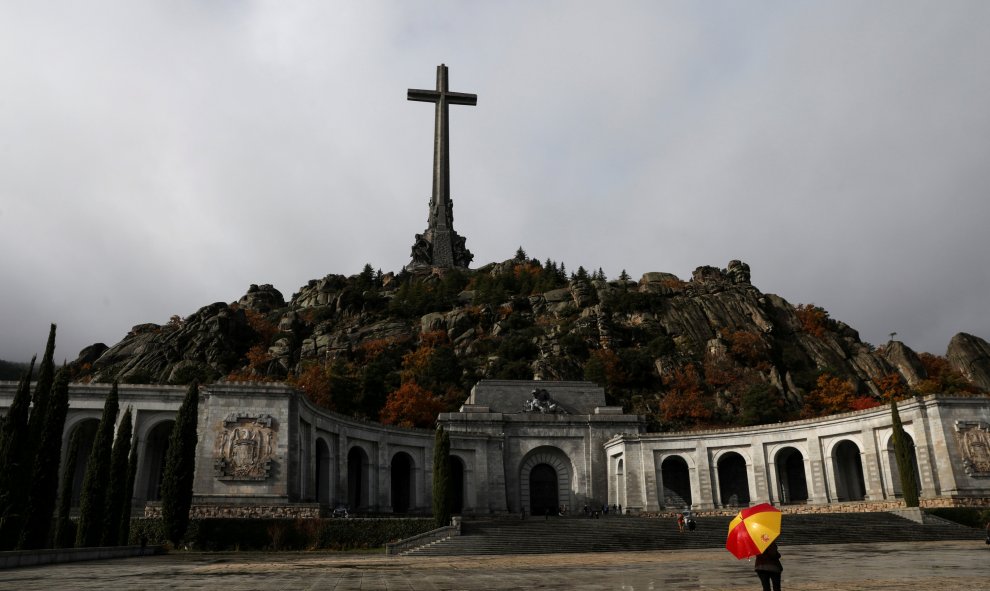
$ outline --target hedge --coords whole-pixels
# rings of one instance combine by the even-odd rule
[[[990,519],[990,509],[970,508],[956,507],[958,508],[937,508],[925,509],[926,512],[941,518],[968,526],[983,529]]]
[[[435,526],[432,518],[378,519],[350,518],[345,519],[191,519],[184,543],[190,549],[210,551],[251,550],[341,550],[382,547],[386,544],[429,531]],[[167,543],[168,537],[161,519],[143,519],[132,519],[129,543],[163,545]]]

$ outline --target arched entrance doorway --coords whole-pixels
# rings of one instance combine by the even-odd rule
[[[661,462],[660,479],[662,486],[660,495],[662,506],[666,508],[690,508],[692,501],[689,469],[686,461],[681,456],[670,456]]]
[[[573,468],[568,457],[558,448],[546,446],[532,450],[524,459],[519,470],[520,499],[521,509],[535,515],[545,514],[548,509],[552,514],[556,514],[560,506],[570,507],[573,505],[571,497],[571,483],[573,476]]]
[[[890,468],[890,488],[892,495],[899,498],[903,496],[903,489],[900,471],[897,461],[893,437],[888,440],[887,450],[888,464]],[[914,476],[916,489],[920,493],[921,489],[920,472],[916,455],[914,442],[910,435],[904,432],[905,441]]]
[[[391,464],[391,505],[394,513],[408,513],[412,506],[413,494],[413,461],[410,455],[404,452],[398,452],[393,456]]]
[[[348,492],[347,499],[348,507],[355,512],[368,507],[368,485],[367,481],[369,472],[368,467],[368,456],[362,448],[353,446],[348,453],[347,460],[347,488]]]
[[[557,474],[555,469],[547,464],[537,464],[530,472],[530,488],[532,515],[543,515],[547,513],[556,514],[559,504]]]
[[[167,450],[169,446],[169,439],[174,426],[174,420],[166,420],[155,425],[148,433],[144,449],[143,489],[146,501],[157,501],[161,499],[160,489],[165,467],[165,461]]]
[[[617,461],[616,472],[616,493],[617,499],[614,501],[621,503],[626,503],[625,492],[624,460],[621,458]]]
[[[838,501],[859,501],[865,499],[865,486],[860,449],[853,441],[845,440],[837,445],[833,453],[833,464],[836,482],[836,495]]]
[[[750,502],[749,494],[748,477],[745,459],[738,452],[728,452],[720,457],[718,461],[719,495],[721,506],[748,506]]]
[[[89,457],[95,441],[96,432],[100,421],[96,419],[86,419],[79,422],[72,430],[72,434],[67,441],[66,458],[62,461],[66,464],[74,459],[67,456],[71,449],[71,442],[74,437],[78,438],[74,468],[71,492],[71,508],[79,507],[82,485],[88,464]]]
[[[808,491],[803,457],[800,451],[790,446],[779,451],[776,457],[776,464],[778,484],[778,499],[783,504],[791,504],[806,503],[808,499]]]
[[[321,438],[317,438],[316,442],[315,467],[315,497],[318,502],[323,505],[329,505],[331,501],[331,469],[330,452],[329,447],[325,440]]]
[[[463,512],[464,506],[465,475],[465,469],[464,462],[457,456],[451,455],[449,458],[449,471],[451,483],[451,512],[454,514],[459,514]]]

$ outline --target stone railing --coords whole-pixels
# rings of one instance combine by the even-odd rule
[[[386,544],[386,555],[391,556],[395,556],[410,550],[428,545],[435,542],[461,535],[461,525],[459,520],[455,520],[452,525],[439,528],[426,532],[392,543]]]
[[[193,504],[190,510],[190,518],[195,519],[218,518],[249,518],[272,519],[304,519],[321,517],[321,509],[319,503],[265,504],[204,504]],[[152,502],[145,505],[144,518],[161,518],[161,504],[157,502]]]
[[[902,500],[886,500],[882,501],[855,501],[820,504],[775,505],[784,514],[816,514],[839,513],[884,512],[898,512],[907,509]],[[936,498],[920,499],[919,504],[921,509],[956,507],[990,507],[990,498],[982,497],[970,498]],[[710,510],[693,510],[692,513],[697,516],[733,516],[746,507],[735,507]],[[666,510],[658,512],[639,512],[637,516],[649,518],[674,518],[682,510]]]

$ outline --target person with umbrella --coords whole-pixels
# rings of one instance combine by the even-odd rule
[[[781,556],[778,548],[776,542],[772,542],[761,554],[757,555],[755,566],[755,571],[761,582],[763,591],[771,591],[771,582],[772,584],[772,591],[781,591],[781,581],[782,565],[780,561]]]
[[[771,591],[771,583],[774,591],[780,591],[781,571],[780,554],[775,542],[780,533],[781,512],[766,502],[752,507],[744,509],[730,522],[726,548],[739,559],[757,556],[755,569],[761,581],[764,591]]]

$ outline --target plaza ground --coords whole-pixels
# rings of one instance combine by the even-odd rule
[[[126,590],[205,589],[231,591],[293,589],[346,591],[395,590],[403,591],[444,590],[574,589],[632,591],[761,589],[749,560],[738,561],[723,549],[701,550],[463,557],[390,558],[380,554],[298,553],[198,553],[178,552],[160,556],[63,564],[0,571],[0,590]],[[782,547],[785,591],[923,590],[972,591],[990,589],[990,546],[974,541],[883,543]]]

